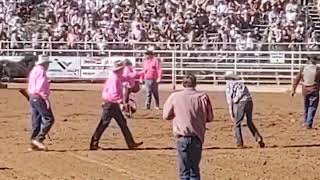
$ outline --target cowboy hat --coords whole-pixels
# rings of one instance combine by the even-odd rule
[[[118,60],[114,61],[114,63],[112,65],[110,70],[114,72],[115,72],[124,68],[123,64],[121,60]]]
[[[50,61],[48,56],[46,55],[40,55],[38,56],[38,60],[35,64],[37,65],[48,64],[52,62]]]
[[[149,55],[154,54],[154,49],[156,49],[152,46],[150,46],[145,53],[145,54]]]
[[[124,59],[122,63],[124,64],[122,65],[132,65],[132,62],[127,58],[125,59]]]
[[[224,75],[223,77],[224,79],[229,78],[237,80],[242,79],[233,71],[227,71]]]

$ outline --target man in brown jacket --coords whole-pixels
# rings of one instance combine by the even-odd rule
[[[319,61],[319,57],[315,55],[310,55],[308,58],[308,62],[306,66],[303,67],[297,75],[294,81],[292,89],[292,94],[290,95],[294,96],[296,92],[296,89],[300,82],[301,80],[302,88],[302,92],[304,99],[304,125],[307,129],[311,129],[313,124],[314,118],[315,115],[318,107],[319,97],[320,75],[320,69],[317,65],[318,61]]]

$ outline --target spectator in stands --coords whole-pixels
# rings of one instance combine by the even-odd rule
[[[129,41],[133,42],[156,41],[160,41],[166,44],[172,42],[188,42],[187,49],[193,48],[192,43],[202,41],[204,36],[215,42],[227,42],[220,35],[227,36],[234,42],[238,39],[238,35],[240,31],[246,32],[252,32],[257,25],[264,24],[263,18],[267,24],[279,24],[279,30],[283,29],[286,23],[290,23],[295,27],[299,16],[299,8],[295,0],[291,0],[288,4],[286,0],[269,1],[271,0],[240,0],[232,1],[220,0],[194,1],[189,0],[183,1],[178,0],[174,1],[165,0],[161,1],[148,1],[139,5],[135,8],[128,0],[120,1],[85,0],[82,5],[82,0],[73,0],[69,1],[61,0],[51,0],[43,4],[45,5],[44,17],[49,25],[47,30],[53,41],[60,41],[65,47],[68,43],[67,38],[68,31],[64,27],[79,25],[75,31],[78,36],[80,41],[94,41],[93,37],[96,32],[101,31],[109,42],[117,41],[124,42]],[[12,5],[4,5],[0,3],[0,20],[3,15],[5,25],[11,34],[11,28],[20,24],[28,29],[24,32],[30,31],[26,38],[31,41],[34,31],[31,26],[25,26],[30,18],[31,10],[34,8],[26,3],[18,3],[17,10],[13,12]],[[162,49],[172,48],[175,46],[161,45]],[[43,31],[46,29],[44,23],[40,23]],[[62,47],[56,45],[51,48],[57,48]],[[226,33],[217,33],[222,30]],[[296,41],[295,37],[290,39]],[[226,46],[219,46],[220,49]],[[310,37],[310,33],[305,37]],[[135,47],[140,48],[143,46],[136,46]],[[36,18],[41,20],[40,16]],[[121,45],[111,47],[120,47]],[[287,30],[289,34],[291,30]],[[205,46],[209,48],[213,46]]]
[[[13,49],[19,49],[19,45],[18,43],[19,39],[18,37],[17,30],[15,29],[13,29],[11,33],[10,40],[10,48]]]
[[[308,44],[307,49],[309,50],[314,49],[318,46],[317,44],[319,43],[319,39],[317,35],[316,36],[316,32],[312,32],[311,37],[308,38],[307,42]]]
[[[76,49],[77,47],[75,46],[75,42],[77,42],[80,38],[78,32],[77,33],[75,28],[71,28],[70,32],[68,33],[67,40],[67,45],[69,49]],[[75,27],[77,27],[76,25]]]
[[[268,18],[269,24],[273,24],[277,22],[278,19],[280,14],[279,13],[276,6],[272,6],[271,12],[268,14]]]
[[[296,0],[290,0],[288,4],[286,6],[286,10],[285,8],[287,21],[290,21],[295,22],[297,18],[298,12],[298,6]]]
[[[98,30],[93,37],[93,41],[96,42],[96,47],[100,50],[102,51],[106,49],[107,45],[106,42],[106,38],[104,34],[103,34],[101,29],[98,29]],[[102,54],[104,54],[103,52]]]
[[[240,38],[236,40],[236,50],[239,51],[244,51],[248,49],[247,38],[241,34],[241,37]]]
[[[255,46],[254,48],[254,41],[253,36],[251,32],[249,32],[247,33],[246,46],[246,50],[250,51],[254,50]]]
[[[220,0],[219,4],[217,8],[217,12],[219,16],[227,15],[228,9],[229,11],[228,6],[224,0]]]
[[[40,38],[40,32],[36,31],[38,32],[35,32],[32,36],[32,48],[35,49],[39,49],[41,46],[39,42]]]

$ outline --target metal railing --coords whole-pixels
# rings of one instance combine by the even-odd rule
[[[290,84],[293,82],[295,75],[306,62],[307,55],[320,53],[319,52],[307,51],[222,51],[200,50],[193,50],[193,51],[179,49],[181,50],[156,50],[155,53],[162,61],[163,73],[163,83],[171,83],[173,88],[181,81],[183,76],[188,73],[193,73],[197,75],[199,83],[214,84],[216,85],[225,82],[222,78],[223,74],[227,71],[232,70],[236,72],[249,84],[254,84],[258,85],[265,84],[274,84],[278,85],[285,84]],[[59,53],[73,53],[73,56],[88,57],[100,57],[93,54],[101,51],[97,50],[77,50],[61,49],[57,50],[51,49],[34,49],[27,52],[36,53],[54,54],[54,56],[59,56]],[[136,59],[138,71],[140,69],[144,56],[145,50],[105,50],[106,54],[102,57],[112,57],[116,56],[133,57]],[[14,51],[21,53],[26,53],[26,50],[22,49],[15,49]],[[4,49],[5,52],[11,52],[11,49]],[[6,59],[3,55],[0,59]],[[81,78],[76,80],[82,80]]]
[[[198,50],[210,50],[233,51],[238,50],[237,43],[233,42],[226,42],[228,43],[220,42],[106,42],[102,41],[100,42],[88,41],[74,42],[70,43],[63,41],[39,41],[35,42],[31,41],[19,41],[15,42],[7,41],[0,41],[0,53],[8,55],[16,55],[14,54],[8,54],[8,52],[14,53],[20,50],[30,51],[42,49],[51,50],[70,49],[76,52],[79,50],[99,50],[97,53],[104,55],[107,51],[112,49],[125,50],[141,50],[146,48],[152,45],[157,47],[157,49],[166,50],[194,50],[195,48]],[[313,46],[320,45],[320,43],[278,43],[258,42],[254,42],[251,49],[247,48],[246,50],[268,51],[272,50],[277,51],[302,51],[307,50],[313,47]]]

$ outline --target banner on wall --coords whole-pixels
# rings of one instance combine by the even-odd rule
[[[24,58],[24,56],[1,56],[0,59],[0,61],[5,60],[7,60],[13,62],[18,62],[23,60]]]
[[[131,57],[85,57],[81,57],[81,78],[88,79],[105,79],[109,77],[110,73],[110,68],[116,60],[121,60],[129,59],[132,63],[134,67],[136,63],[135,58]]]
[[[272,53],[271,55],[270,53],[270,63],[276,63],[281,64],[285,63],[285,54],[276,53]]]
[[[48,72],[47,73],[49,77],[54,78],[80,78],[80,68],[81,70],[80,61],[80,57],[66,56],[51,56],[49,58],[52,63],[49,66]]]

